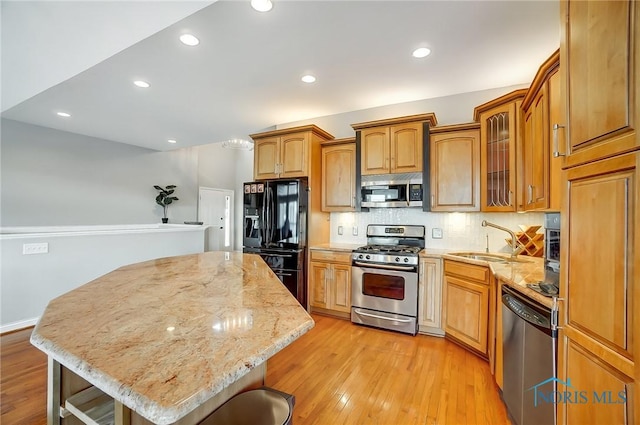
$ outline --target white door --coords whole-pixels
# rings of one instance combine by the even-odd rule
[[[230,190],[199,187],[199,192],[198,215],[198,221],[202,221],[204,225],[210,226],[205,233],[205,251],[233,251],[232,223],[234,202],[233,198],[234,192]]]

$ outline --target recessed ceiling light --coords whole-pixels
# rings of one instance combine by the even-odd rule
[[[316,81],[316,78],[312,75],[306,75],[302,77],[301,80],[306,83],[312,83]]]
[[[251,0],[251,5],[256,11],[265,12],[269,11],[272,9],[273,5],[271,1],[272,0]]]
[[[57,112],[57,115],[61,117],[65,117],[66,118],[71,117],[71,114],[64,112]]]
[[[172,144],[176,144],[177,142],[176,140],[172,139],[168,139],[167,142]]]
[[[423,58],[427,56],[431,53],[431,50],[427,48],[423,47],[421,48],[419,48],[413,51],[412,55],[417,58]]]
[[[180,41],[184,44],[190,46],[194,46],[198,45],[200,41],[199,40],[198,38],[191,34],[184,34],[180,36]]]
[[[141,88],[149,88],[150,86],[151,85],[147,82],[142,80],[136,80],[135,82],[134,80],[134,85]]]

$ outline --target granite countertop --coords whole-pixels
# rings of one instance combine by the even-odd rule
[[[326,250],[339,251],[350,252],[354,250],[363,246],[363,244],[339,243],[323,243],[325,244],[320,244],[312,246],[308,249],[315,250]]]
[[[164,258],[122,267],[51,301],[32,333],[31,343],[61,364],[154,423],[167,424],[175,422],[259,365],[313,327],[314,322],[258,255],[237,253],[207,252],[199,254]]]
[[[538,257],[520,256],[516,257],[522,262],[506,263],[490,262],[461,257],[444,253],[442,258],[472,264],[489,266],[493,274],[505,284],[515,289],[519,292],[545,306],[551,308],[552,304],[552,299],[536,292],[526,286],[529,283],[537,283],[544,280],[544,260]],[[509,254],[504,254],[504,258],[508,258]],[[493,253],[490,255],[503,255]]]

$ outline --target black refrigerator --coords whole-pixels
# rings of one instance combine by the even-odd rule
[[[308,185],[306,179],[296,179],[294,180],[282,180],[251,182],[243,184],[244,199],[243,214],[243,252],[259,254],[305,309],[307,304],[306,283],[306,250]]]

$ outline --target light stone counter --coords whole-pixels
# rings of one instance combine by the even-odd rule
[[[199,254],[164,258],[122,267],[51,301],[33,332],[30,342],[49,356],[51,364],[58,363],[143,417],[156,424],[171,424],[188,414],[264,363],[269,358],[313,327],[313,321],[258,255],[237,253],[207,252]],[[65,404],[62,396],[57,404]]]
[[[362,244],[340,243],[323,243],[325,244],[320,244],[312,246],[308,249],[313,250],[328,250],[337,251],[350,252],[364,245]]]
[[[488,265],[494,275],[504,283],[530,298],[535,300],[545,306],[551,308],[552,302],[552,298],[547,297],[525,286],[530,283],[537,283],[544,280],[544,259],[536,257],[522,256],[516,257],[523,262],[506,263],[490,262],[480,260],[476,260],[453,255],[449,255],[445,253],[442,258],[471,264],[482,265]],[[504,255],[505,259],[510,256]],[[490,255],[500,255],[494,253]]]

